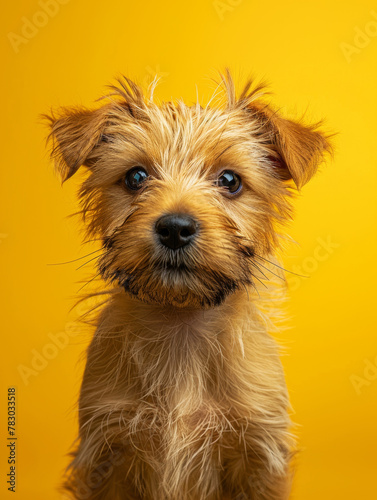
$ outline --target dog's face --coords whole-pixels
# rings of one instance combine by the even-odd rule
[[[66,109],[57,117],[50,117],[51,135],[54,141],[53,155],[63,180],[70,178],[82,164],[86,166],[89,174],[82,186],[80,193],[88,234],[99,236],[103,242],[103,253],[97,265],[103,278],[123,287],[131,295],[141,300],[180,307],[210,307],[220,304],[230,293],[253,284],[253,277],[277,245],[276,225],[291,216],[288,200],[291,179],[299,188],[310,179],[329,145],[325,137],[317,130],[283,118],[258,100],[258,89],[252,91],[248,85],[239,98],[235,98],[233,82],[228,74],[223,80],[228,98],[226,106],[217,108],[165,103],[159,106],[144,97],[140,88],[127,79],[114,89],[115,98],[100,108],[93,111],[82,109]]]

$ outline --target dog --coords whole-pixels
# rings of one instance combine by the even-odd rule
[[[292,216],[291,195],[309,181],[332,146],[319,124],[309,125],[285,118],[266,101],[264,87],[248,81],[239,94],[229,70],[221,75],[223,102],[203,107],[198,103],[188,107],[183,101],[156,103],[153,97],[157,79],[145,93],[136,83],[122,76],[98,108],[64,108],[48,116],[52,145],[51,154],[63,183],[83,165],[87,169],[79,193],[88,238],[100,239],[102,251],[97,260],[98,273],[107,284],[108,298],[97,319],[97,327],[87,351],[87,359],[79,400],[79,438],[65,482],[65,490],[75,499],[104,500],[144,499],[149,500],[284,500],[290,495],[294,447],[289,414],[289,401],[277,343],[269,333],[273,302],[266,299],[268,280],[281,272],[275,256],[280,246],[280,229]]]

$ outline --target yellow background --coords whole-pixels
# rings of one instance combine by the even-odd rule
[[[55,489],[67,460],[66,453],[76,434],[75,404],[82,366],[77,363],[88,337],[71,334],[69,345],[52,354],[44,367],[24,379],[19,372],[32,367],[33,357],[51,343],[49,335],[68,330],[77,313],[68,314],[80,285],[93,269],[90,265],[75,271],[81,261],[56,267],[47,265],[77,258],[93,250],[93,246],[80,247],[79,221],[65,217],[77,209],[75,198],[78,179],[72,179],[62,189],[54,176],[44,145],[45,131],[37,116],[59,105],[92,104],[120,72],[145,83],[158,73],[164,78],[156,93],[160,99],[183,96],[188,102],[196,99],[196,82],[203,101],[209,95],[215,70],[230,66],[236,76],[252,74],[268,80],[275,95],[274,102],[292,117],[308,109],[308,119],[326,118],[328,130],[337,131],[335,160],[327,164],[296,201],[297,216],[288,233],[301,245],[288,247],[284,265],[310,277],[293,281],[288,308],[290,329],[279,336],[289,351],[283,359],[301,446],[292,496],[293,500],[376,499],[377,414],[376,280],[377,80],[377,5],[371,1],[289,1],[213,0],[169,1],[113,1],[67,0],[27,42],[15,47],[8,37],[22,34],[25,19],[32,22],[41,7],[37,0],[21,0],[3,5],[1,19],[2,71],[1,94],[1,157],[0,236],[2,330],[0,412],[0,497],[33,500],[62,499]],[[17,494],[10,494],[6,488],[6,387],[16,385],[18,393],[17,433],[18,437]],[[332,247],[323,249],[323,242],[331,239]],[[43,24],[44,18],[37,15],[36,22]]]

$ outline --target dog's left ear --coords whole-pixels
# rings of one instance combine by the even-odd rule
[[[53,115],[44,117],[49,121],[50,131],[49,139],[52,140],[52,147],[51,156],[55,161],[56,168],[63,182],[70,178],[79,168],[82,165],[89,165],[90,156],[93,150],[101,140],[107,117],[106,106],[95,110],[80,108],[65,108],[60,112],[58,117]]]
[[[247,112],[255,119],[257,120],[258,128],[261,132],[262,141],[271,151],[270,157],[273,166],[281,179],[286,180],[292,179],[299,189],[309,181],[316,172],[318,167],[322,160],[325,153],[333,151],[329,141],[329,137],[319,130],[318,125],[308,126],[296,121],[283,118],[279,113],[273,110],[269,106],[259,103],[253,102],[247,106]]]

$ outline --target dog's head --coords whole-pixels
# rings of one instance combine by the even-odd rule
[[[327,138],[314,126],[310,127],[284,118],[260,100],[261,89],[247,85],[237,98],[231,77],[228,73],[222,78],[227,98],[225,106],[216,107],[186,106],[183,102],[155,104],[151,95],[147,99],[140,88],[128,79],[121,80],[106,104],[96,110],[78,109],[63,109],[58,116],[49,117],[53,144],[52,154],[63,181],[69,178],[83,165],[88,168],[88,175],[81,188],[80,196],[88,234],[99,236],[103,242],[104,253],[99,260],[99,270],[103,278],[123,287],[131,295],[141,300],[177,306],[210,307],[221,303],[230,293],[253,284],[253,276],[279,243],[275,226],[290,217],[289,193],[293,183],[299,188],[313,176],[324,153],[330,149]]]

